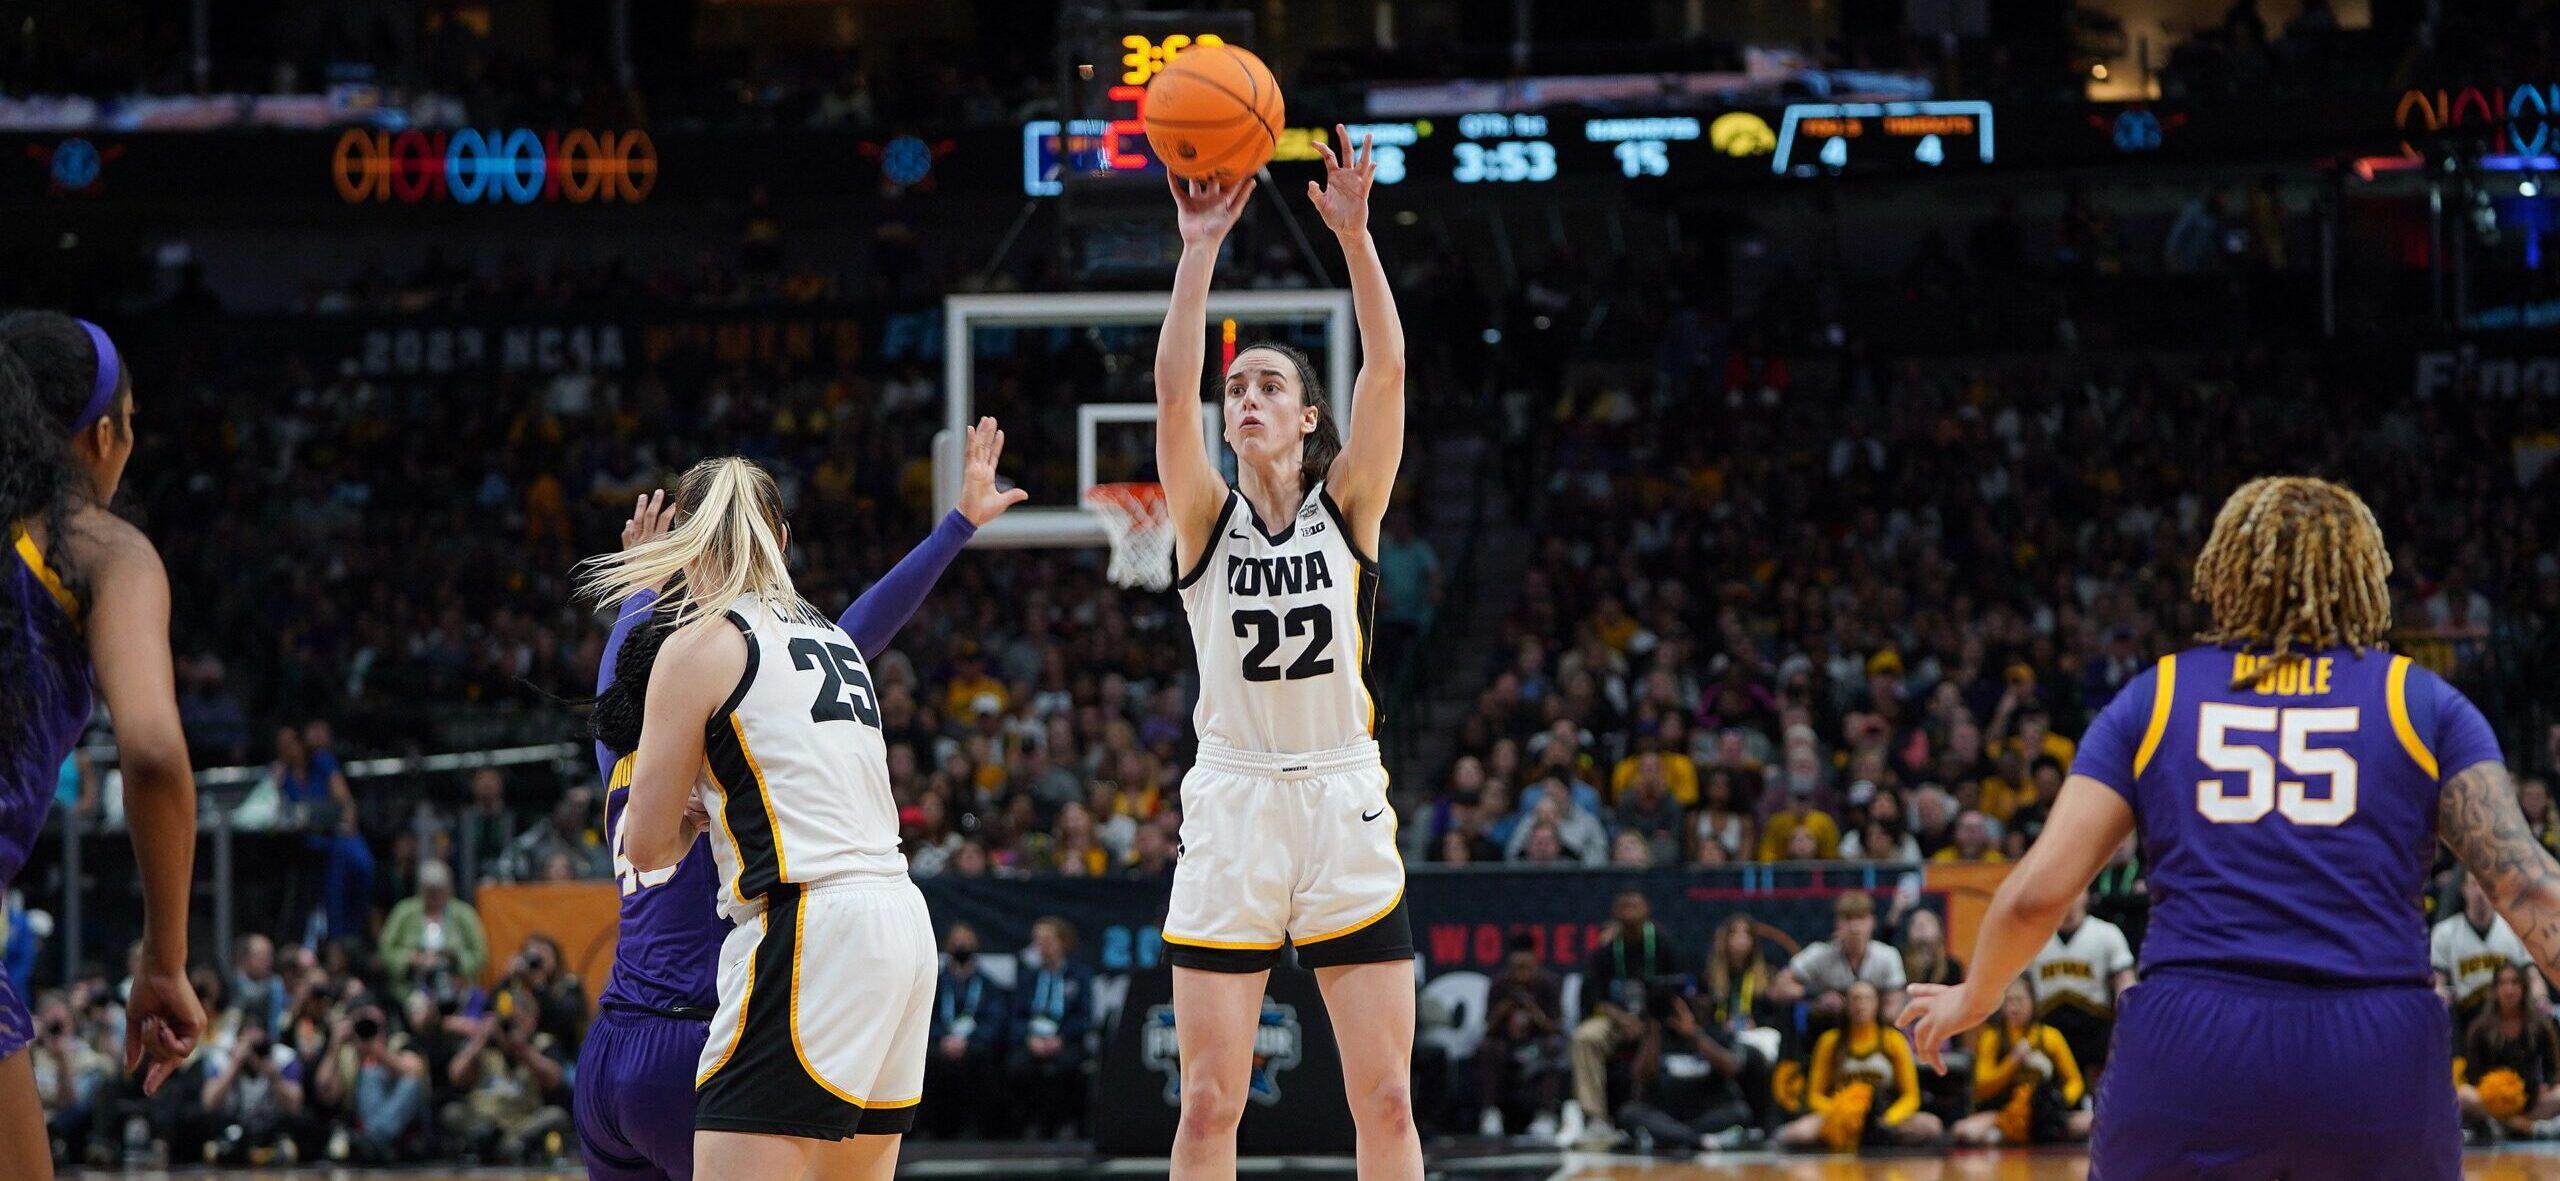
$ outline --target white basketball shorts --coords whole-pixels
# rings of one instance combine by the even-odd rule
[[[1300,964],[1311,967],[1408,960],[1415,954],[1403,897],[1405,871],[1396,840],[1397,820],[1388,799],[1388,778],[1373,740],[1312,755],[1275,755],[1203,744],[1181,787],[1181,848],[1162,936],[1174,966],[1237,973],[1267,970],[1278,962],[1283,945],[1295,947]]]
[[[921,1094],[937,968],[937,949],[923,896],[908,878],[901,876],[770,888],[761,915],[734,928],[720,950],[718,1002],[698,1075],[695,1127],[838,1141],[849,1135],[898,1134],[910,1130]]]

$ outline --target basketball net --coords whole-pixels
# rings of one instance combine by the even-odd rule
[[[1084,493],[1084,505],[1102,518],[1112,551],[1106,575],[1115,585],[1161,591],[1172,582],[1174,538],[1163,487],[1160,483],[1129,482],[1098,484]]]

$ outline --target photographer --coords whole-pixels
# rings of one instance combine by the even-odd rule
[[[229,1054],[209,1075],[201,1094],[201,1103],[220,1128],[215,1142],[207,1146],[207,1157],[229,1163],[265,1164],[280,1155],[293,1160],[292,1125],[304,1108],[302,1062],[291,1047],[275,1043],[265,1029],[254,1024],[246,1026],[234,1041]]]
[[[466,1153],[485,1161],[525,1162],[549,1133],[565,1133],[570,1126],[566,1110],[547,1097],[562,1088],[566,1073],[547,1037],[538,1033],[538,1014],[517,989],[502,989],[492,998],[490,1013],[470,1019],[472,1031],[449,1063],[447,1081],[465,1094],[442,1108],[441,1121]]]
[[[1608,1088],[1610,1061],[1621,1052],[1641,1046],[1654,1028],[1646,1016],[1649,997],[1683,956],[1664,939],[1650,917],[1649,899],[1638,889],[1622,889],[1612,902],[1613,924],[1610,937],[1594,951],[1584,973],[1584,996],[1597,998],[1591,1014],[1576,1027],[1571,1040],[1574,1104],[1567,1107],[1568,1114],[1578,1110],[1586,1120],[1577,1144],[1603,1149],[1617,1139],[1609,1120]]]
[[[1663,988],[1651,996],[1648,1015],[1655,1030],[1637,1059],[1634,1096],[1617,1110],[1619,1126],[1652,1136],[1661,1148],[1735,1148],[1765,1136],[1776,1110],[1770,1080],[1771,1063],[1757,1049],[1739,1043],[1729,1026],[1699,1020],[1690,998]]]
[[[1539,964],[1529,935],[1514,936],[1500,974],[1491,981],[1485,1010],[1484,1033],[1473,1060],[1479,1074],[1482,1131],[1489,1136],[1505,1134],[1530,1119],[1532,1135],[1540,1133],[1535,1120],[1551,1118],[1567,1068],[1565,1063],[1560,980]]]
[[[95,1123],[94,1115],[102,1087],[116,1073],[114,1060],[84,1040],[71,1008],[59,992],[41,995],[36,1006],[36,1036],[31,1049],[35,1087],[46,1116],[47,1133],[67,1159],[79,1160],[85,1155]]]
[[[314,1083],[320,1101],[346,1113],[346,1140],[332,1142],[330,1155],[338,1160],[351,1157],[371,1165],[399,1160],[404,1140],[427,1102],[425,1059],[406,1048],[405,1039],[391,1032],[383,1008],[367,1000],[351,1007],[333,1026],[328,1050],[316,1069]]]
[[[550,935],[538,932],[529,934],[507,966],[507,974],[500,987],[520,989],[537,1013],[537,1030],[565,1053],[574,1057],[589,1022],[587,1000],[579,977],[562,969],[562,948]]]
[[[1071,1134],[1082,1124],[1089,1083],[1083,1069],[1087,1057],[1086,1032],[1090,1024],[1092,970],[1067,958],[1074,944],[1074,931],[1064,919],[1048,915],[1034,922],[1032,948],[1018,975],[1011,1022],[1012,1042],[1007,1064],[1010,1089],[1024,1119],[1024,1134],[1036,1140],[1052,1133]]]

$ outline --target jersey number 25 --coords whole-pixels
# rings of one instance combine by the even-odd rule
[[[2278,708],[2206,702],[2199,708],[2197,757],[2206,767],[2239,778],[2243,789],[2234,795],[2228,778],[2200,780],[2197,786],[2197,808],[2209,821],[2225,824],[2253,823],[2276,810],[2297,826],[2338,826],[2356,813],[2359,765],[2348,750],[2309,747],[2310,735],[2352,733],[2359,728],[2360,710],[2351,706]],[[2327,798],[2312,798],[2300,778],[2279,779],[2279,754],[2283,771],[2298,776],[2319,775],[2329,778]],[[2277,753],[2257,745],[2228,741],[2238,733],[2277,734]]]

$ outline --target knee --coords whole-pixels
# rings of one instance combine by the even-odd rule
[[[1409,1085],[1405,1078],[1391,1076],[1361,1089],[1359,1094],[1352,1096],[1353,1115],[1356,1124],[1369,1132],[1399,1134],[1412,1127],[1413,1117]]]
[[[1208,1072],[1186,1072],[1182,1081],[1180,1114],[1178,1132],[1180,1138],[1195,1140],[1218,1139],[1232,1135],[1240,1121],[1247,1098],[1246,1089],[1228,1082],[1203,1076]]]

